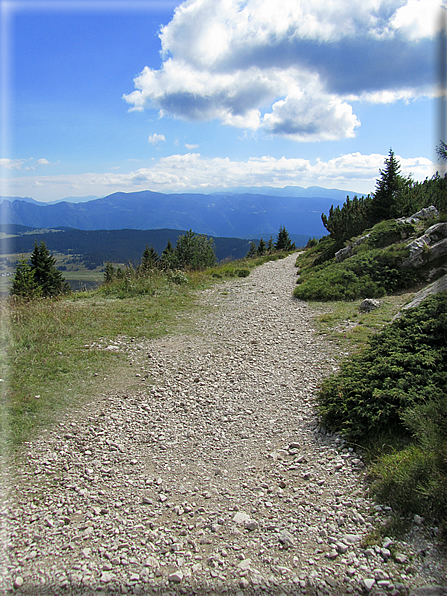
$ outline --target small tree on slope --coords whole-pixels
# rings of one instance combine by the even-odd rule
[[[279,231],[275,245],[276,251],[286,251],[295,249],[295,244],[291,242],[290,238],[285,226],[281,226]]]
[[[41,290],[42,296],[46,297],[58,295],[69,291],[69,286],[62,276],[61,272],[56,269],[56,260],[50,253],[43,241],[38,245],[36,240],[30,259],[31,266],[34,272],[34,279],[35,283]]]
[[[373,220],[375,223],[397,216],[395,206],[398,193],[403,189],[407,182],[405,178],[400,175],[400,165],[397,160],[392,149],[390,147],[389,156],[385,160],[385,168],[379,172],[381,176],[376,183],[376,189],[370,207],[370,212]]]

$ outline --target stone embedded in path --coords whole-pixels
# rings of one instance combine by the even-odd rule
[[[181,583],[183,579],[184,575],[183,575],[182,571],[179,570],[173,573],[172,573],[168,576],[168,580],[173,583]]]
[[[239,511],[241,512],[237,512],[233,518],[233,522],[237,523],[235,524],[243,525],[250,522],[251,521],[251,517],[247,514],[243,512]]]

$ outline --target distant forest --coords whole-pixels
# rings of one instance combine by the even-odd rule
[[[0,254],[24,254],[32,252],[35,240],[39,243],[43,240],[50,251],[78,257],[87,268],[93,269],[107,262],[116,263],[139,263],[146,244],[153,247],[160,255],[166,246],[169,239],[175,247],[178,237],[185,234],[185,230],[164,229],[156,230],[136,230],[132,229],[87,231],[62,227],[49,230],[41,230],[19,225],[7,224],[1,224],[0,232],[14,235],[14,237],[0,239]],[[236,238],[218,238],[214,239],[216,257],[219,262],[226,259],[237,259],[245,257],[250,247],[251,240]],[[296,242],[297,246],[305,245],[310,236],[299,236],[291,235],[292,240]]]

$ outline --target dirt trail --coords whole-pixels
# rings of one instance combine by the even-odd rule
[[[291,298],[296,276],[294,255],[254,270],[248,278],[231,281],[201,293],[200,300],[205,307],[195,321],[195,334],[144,342],[123,337],[113,342],[97,341],[96,348],[124,351],[136,382],[130,391],[108,391],[25,447],[23,458],[10,477],[10,491],[2,512],[4,536],[2,593],[12,590],[17,594],[169,594],[224,593],[233,594],[405,594],[423,585],[440,583],[445,576],[442,558],[422,526],[415,529],[412,540],[367,544],[367,536],[391,513],[367,499],[363,460],[338,437],[320,432],[314,409],[315,390],[322,379],[336,368],[335,346],[314,333],[315,310]]]

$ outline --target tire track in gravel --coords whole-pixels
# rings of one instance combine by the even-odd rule
[[[336,346],[314,333],[315,310],[291,297],[296,278],[295,254],[287,258],[255,269],[248,278],[231,281],[200,293],[202,306],[194,322],[195,333],[147,342],[124,337],[95,343],[91,348],[108,347],[125,352],[139,388],[127,392],[111,390],[25,447],[10,480],[10,491],[2,509],[2,519],[8,521],[3,554],[2,593],[33,594],[200,594],[204,593],[253,594],[407,594],[409,588],[442,580],[443,562],[432,543],[423,542],[432,555],[420,562],[415,555],[413,544],[389,540],[367,548],[363,539],[390,513],[367,499],[362,459],[339,437],[320,432],[314,408],[315,391],[322,379],[337,367]]]

